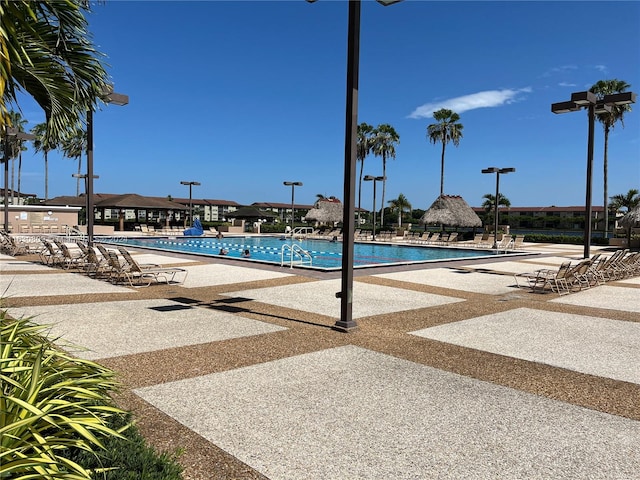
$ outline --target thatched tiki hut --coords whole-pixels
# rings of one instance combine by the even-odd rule
[[[334,197],[324,198],[317,201],[313,208],[308,211],[305,217],[306,221],[314,221],[318,223],[325,224],[331,223],[332,225],[343,220],[343,206],[340,200],[339,200]]]
[[[631,246],[631,232],[634,227],[640,227],[640,205],[639,205],[632,209],[631,209],[618,221],[619,225],[626,229],[627,237],[627,247]]]
[[[442,195],[437,198],[421,218],[419,223],[427,225],[431,224],[455,227],[482,227],[482,221],[474,211],[461,196]]]

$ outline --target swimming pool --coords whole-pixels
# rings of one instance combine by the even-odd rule
[[[226,257],[289,266],[293,257],[295,267],[329,270],[340,270],[342,262],[342,243],[333,243],[326,240],[306,239],[295,239],[270,236],[250,237],[226,237],[222,239],[203,237],[170,237],[105,239],[103,243],[113,243],[126,246],[135,246],[166,251],[212,256],[218,256],[221,249],[228,250]],[[496,257],[495,251],[456,248],[413,246],[376,243],[354,243],[354,268],[395,265],[468,258]],[[251,258],[242,258],[242,252],[249,250]]]

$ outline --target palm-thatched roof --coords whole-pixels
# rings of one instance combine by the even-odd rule
[[[332,198],[325,198],[317,201],[315,206],[306,213],[305,218],[308,221],[314,221],[322,223],[333,223],[342,221],[343,217],[343,205],[338,199]]]
[[[640,225],[640,204],[625,214],[619,221],[618,223],[625,228],[631,228]]]
[[[437,198],[421,218],[419,223],[426,224],[435,224],[456,227],[478,227],[482,226],[482,221],[474,211],[461,196],[442,195]]]

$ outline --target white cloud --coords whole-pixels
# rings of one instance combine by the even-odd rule
[[[558,67],[554,67],[547,71],[542,74],[541,77],[549,77],[553,75],[564,74],[571,71],[577,70],[578,67],[575,65],[565,65]]]
[[[601,65],[601,64],[599,65],[594,65],[593,69],[594,68],[597,70],[602,73],[608,73],[608,67],[605,65]]]
[[[533,90],[529,87],[519,89],[510,89],[485,91],[436,102],[428,103],[418,107],[409,115],[409,118],[427,118],[432,117],[433,112],[443,108],[451,110],[459,114],[466,111],[482,108],[496,107],[513,103],[519,100],[518,95],[521,93],[528,93]]]
[[[562,87],[573,87],[578,86],[574,83],[566,82],[560,82],[558,85]]]

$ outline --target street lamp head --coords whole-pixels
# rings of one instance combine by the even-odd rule
[[[198,186],[202,184],[200,182],[192,181],[181,181],[180,183],[183,185],[191,185]]]
[[[480,172],[484,174],[497,173],[499,172],[499,169],[496,167],[491,167],[484,169]]]
[[[363,180],[368,181],[382,181],[386,179],[386,177],[382,176],[377,176],[367,175],[363,177]]]
[[[606,95],[603,97],[603,101],[605,104],[620,105],[624,105],[634,103],[636,102],[636,94],[632,92],[624,92],[622,93]]]
[[[113,85],[109,85],[103,90],[102,94],[101,99],[106,103],[122,106],[129,104],[129,96],[127,95],[113,92]]]
[[[590,91],[585,91],[581,92],[577,92],[571,94],[571,101],[577,105],[582,106],[586,106],[590,104],[594,104],[597,102],[597,98],[596,94]]]
[[[286,186],[303,186],[303,183],[301,182],[290,182],[286,181],[282,183]]]
[[[509,168],[501,168],[498,173],[502,174],[511,173],[515,172],[516,170],[516,169],[512,167],[507,167]]]
[[[556,114],[560,114],[572,112],[580,110],[580,107],[575,104],[577,103],[571,101],[555,103],[551,104],[551,109],[552,113]]]

